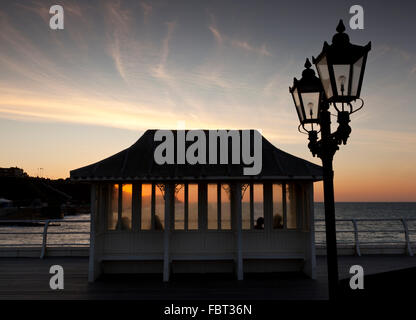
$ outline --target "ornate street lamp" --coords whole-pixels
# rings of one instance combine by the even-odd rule
[[[294,79],[293,87],[289,88],[289,90],[292,95],[301,125],[306,131],[305,124],[312,124],[312,131],[313,129],[313,124],[319,124],[319,104],[323,97],[322,85],[320,79],[315,76],[315,71],[310,67],[312,66],[308,58],[304,65],[306,69],[302,73],[302,77],[300,80]]]
[[[336,29],[337,33],[333,37],[331,46],[325,41],[322,51],[317,58],[313,58],[313,62],[316,66],[320,78],[325,92],[326,97],[329,103],[348,103],[359,98],[363,79],[368,52],[371,48],[371,41],[365,46],[354,45],[350,43],[349,36],[345,33],[345,27],[341,19]]]
[[[315,72],[311,67],[310,59],[306,59],[305,66],[306,69],[302,72],[302,78],[298,80],[294,78],[293,86],[288,88],[292,96],[300,122],[298,129],[300,132],[300,127],[301,127],[308,132],[310,142],[309,147],[315,157],[316,153],[313,149],[318,137],[318,132],[314,128],[314,123],[318,127],[320,120],[320,105],[325,98],[322,85],[320,79],[316,77]]]
[[[337,32],[333,37],[331,46],[325,42],[321,53],[313,61],[318,71],[319,78],[316,77],[308,59],[305,65],[301,80],[294,79],[294,85],[289,89],[294,101],[300,122],[300,126],[309,134],[309,142],[308,146],[314,156],[316,155],[322,160],[323,170],[325,213],[329,296],[331,300],[336,298],[338,283],[338,270],[335,213],[333,179],[333,158],[341,143],[345,144],[351,132],[350,123],[350,115],[363,107],[364,103],[360,97],[361,89],[368,52],[371,48],[371,43],[361,46],[351,44],[348,35],[344,33],[345,27],[341,19],[338,25]],[[335,132],[331,133],[331,116],[329,108],[332,103],[337,112],[339,126]],[[361,100],[361,106],[354,109],[353,104],[357,99]],[[314,124],[321,129],[318,131],[314,130]],[[304,126],[309,124],[311,127],[310,131]],[[321,140],[317,140],[320,131]],[[320,87],[316,79],[320,79]]]

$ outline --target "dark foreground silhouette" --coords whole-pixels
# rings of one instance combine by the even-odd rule
[[[350,287],[349,283],[350,279],[345,279],[340,281],[339,290],[339,300],[353,299],[356,300],[369,300],[402,299],[407,300],[413,296],[414,296],[414,291],[416,287],[416,268],[409,268],[400,270],[387,272],[364,276],[364,289],[362,290],[357,289],[353,290]]]

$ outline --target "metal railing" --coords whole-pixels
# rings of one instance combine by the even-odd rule
[[[73,246],[80,247],[89,247],[90,235],[90,231],[58,231],[60,232],[49,231],[49,227],[52,226],[57,227],[52,223],[59,223],[58,227],[62,224],[69,224],[90,223],[90,220],[74,220],[52,219],[46,220],[0,220],[0,228],[5,227],[1,224],[8,224],[6,227],[18,226],[23,223],[32,228],[43,228],[43,231],[31,231],[27,232],[17,231],[3,231],[0,229],[0,235],[11,235],[15,236],[24,235],[42,235],[42,241],[40,244],[31,242],[19,243],[0,243],[0,248],[21,247],[40,247],[40,258],[44,259],[48,245],[48,235],[78,235],[87,234],[88,238],[77,239],[79,242],[60,242],[59,247]],[[52,244],[51,247],[57,247],[57,244]],[[82,243],[82,241],[88,241],[88,243]]]
[[[336,231],[337,235],[344,234],[353,233],[354,236],[353,241],[340,241],[337,236],[337,242],[338,245],[348,243],[354,245],[356,255],[361,256],[361,245],[366,244],[366,245],[395,244],[401,244],[405,246],[406,254],[413,257],[412,243],[416,243],[416,241],[411,241],[411,233],[416,232],[416,228],[409,228],[409,222],[416,222],[416,218],[358,218],[356,219],[353,218],[349,219],[337,219],[336,224],[344,223],[344,228],[346,223],[351,223],[352,229],[337,229]],[[370,234],[373,233],[394,234],[396,235],[400,234],[404,236],[404,240],[398,240],[394,238],[387,241],[374,240],[370,241],[364,241],[360,240],[360,234]],[[371,223],[374,227],[377,222],[398,222],[402,225],[400,229],[379,229],[375,228],[367,229],[359,229],[358,225],[361,223]],[[320,223],[326,221],[323,219],[315,219],[315,228],[315,233],[324,233],[325,231],[316,228]],[[325,242],[316,242],[317,245],[325,245]],[[366,239],[371,239],[368,235]]]
[[[404,246],[407,254],[413,256],[412,244],[416,244],[416,232],[416,228],[409,228],[409,223],[414,221],[416,227],[416,218],[391,218],[355,219],[336,219],[337,224],[341,224],[343,228],[337,230],[337,235],[348,234],[353,234],[353,239],[338,239],[338,245],[346,244],[353,245],[357,255],[361,256],[361,245],[400,244]],[[11,235],[15,236],[24,235],[41,235],[42,239],[41,243],[32,243],[28,242],[18,243],[8,243],[4,244],[0,238],[0,248],[23,247],[31,247],[40,248],[40,258],[45,258],[47,247],[65,247],[69,246],[84,247],[89,247],[90,233],[88,227],[88,231],[80,231],[76,229],[73,231],[49,231],[50,227],[62,227],[62,224],[71,224],[90,223],[90,220],[72,220],[50,219],[48,220],[0,220],[0,236],[5,235]],[[48,243],[48,235],[58,235],[62,236],[71,235],[82,235],[83,233],[89,237],[75,239],[79,242],[68,242]],[[3,231],[4,223],[9,224],[5,227],[13,227],[13,223],[17,225],[23,223],[27,225],[36,224],[31,227],[44,229],[41,231],[15,231],[13,230]],[[375,241],[368,236],[368,234],[377,234],[377,233],[397,235],[387,241]],[[401,228],[375,228],[379,222],[389,223],[387,222],[400,222]],[[324,233],[326,229],[319,229],[319,227],[325,228],[324,219],[315,219],[315,231],[316,235]],[[371,223],[372,229],[360,229],[359,225],[363,223]],[[325,241],[315,240],[316,245],[325,245]],[[398,234],[403,235],[404,240],[397,240]],[[365,241],[359,238],[364,235],[367,235]],[[349,224],[352,229],[342,229]],[[411,235],[415,237],[413,242],[411,238]]]

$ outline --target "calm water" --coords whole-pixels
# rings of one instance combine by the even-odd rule
[[[387,218],[385,219],[397,218],[416,219],[416,202],[406,203],[381,203],[370,202],[366,203],[350,202],[339,202],[335,204],[336,219],[370,219]],[[361,243],[373,241],[390,243],[396,241],[405,241],[402,221],[357,221],[357,225],[359,232],[359,239]],[[316,243],[325,242],[325,233],[317,230],[324,230],[324,222],[315,222],[317,232],[316,235]],[[337,238],[339,243],[344,242],[351,243],[354,239],[353,233],[349,232],[338,233]],[[416,243],[416,220],[408,220],[408,226],[410,233],[410,240]],[[324,203],[315,203],[315,219],[324,219]],[[345,222],[337,221],[337,231],[353,231],[353,226],[351,222]],[[381,230],[375,233],[362,232],[368,230]],[[389,230],[394,232],[387,232]]]
[[[336,203],[336,219],[398,218],[416,219],[416,202],[412,203]],[[385,242],[404,241],[403,224],[399,221],[358,221],[358,231],[373,230],[382,230],[375,233],[360,232],[359,236],[360,242]],[[49,226],[48,232],[89,232],[89,222],[77,223],[70,223],[74,220],[88,220],[90,215],[79,215],[77,216],[69,216],[64,219],[69,222]],[[21,244],[27,244],[40,245],[42,242],[42,234],[20,235],[10,235],[0,234],[0,245]],[[76,234],[62,235],[48,234],[48,245],[61,245],[62,243],[88,245],[89,241],[87,234]],[[0,227],[0,232],[43,232],[43,226],[37,227]],[[324,230],[324,222],[315,222],[316,236],[316,243],[322,243],[325,239],[325,232],[319,232]],[[342,232],[337,235],[339,242],[353,242],[354,238],[353,233],[349,232]],[[345,222],[337,221],[337,231],[353,231],[353,226],[351,222]],[[315,203],[315,217],[318,219],[324,219],[324,210],[323,203]],[[412,221],[410,219],[408,226],[411,231],[410,236],[411,241],[416,242],[416,220]],[[261,206],[254,206],[256,212],[258,207],[261,211]],[[261,213],[255,212],[255,217]]]

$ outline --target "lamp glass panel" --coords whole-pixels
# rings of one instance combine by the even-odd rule
[[[328,67],[327,61],[326,57],[324,57],[316,64],[317,68],[321,82],[325,92],[327,99],[330,99],[333,95]]]
[[[297,88],[293,91],[293,95],[296,107],[299,107],[300,106],[300,102],[298,94],[298,90]]]
[[[363,65],[363,57],[361,57],[353,66],[352,83],[351,90],[351,94],[352,96],[356,96],[358,92],[358,89],[361,72]]]
[[[302,93],[302,98],[305,111],[305,113],[306,119],[311,120],[317,120],[318,118],[319,98],[319,92],[310,92],[308,93]]]
[[[298,92],[298,89],[295,89],[292,94],[295,102],[295,106],[296,106],[299,117],[301,122],[305,121],[304,120],[304,117],[302,111],[301,105]]]
[[[350,65],[346,64],[342,64],[344,65],[333,65],[335,81],[336,83],[337,92],[338,96],[348,96],[350,95],[348,89],[350,73]]]

